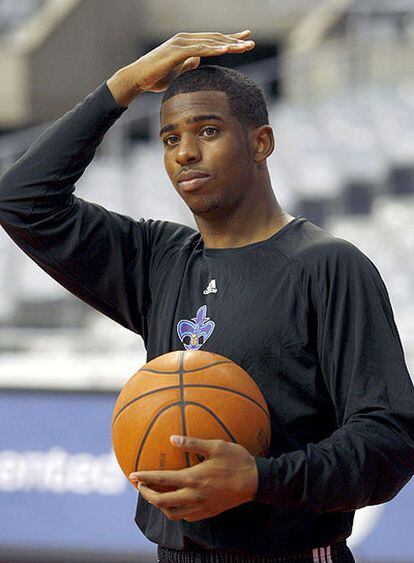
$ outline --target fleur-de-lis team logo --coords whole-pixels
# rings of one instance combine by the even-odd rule
[[[177,330],[180,341],[182,342],[186,350],[198,350],[208,339],[214,330],[215,324],[210,318],[206,316],[207,306],[203,305],[198,310],[195,318],[188,320],[180,320],[177,325]]]

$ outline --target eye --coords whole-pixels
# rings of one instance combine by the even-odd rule
[[[207,137],[211,137],[215,136],[219,133],[219,129],[217,127],[211,126],[206,126],[201,130],[201,134]],[[163,140],[163,144],[168,147],[171,147],[176,145],[179,141],[179,137],[176,135],[170,135]]]
[[[179,138],[175,135],[173,135],[166,137],[163,141],[164,145],[169,146],[171,146],[175,144],[174,142],[169,142],[172,140],[177,139]]]
[[[209,137],[213,136],[217,133],[219,132],[218,128],[212,126],[208,126],[203,129],[202,130],[202,134],[206,133],[206,136]]]

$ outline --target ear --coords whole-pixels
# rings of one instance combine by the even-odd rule
[[[252,152],[253,160],[258,163],[264,162],[272,153],[274,149],[275,143],[272,128],[268,125],[261,125],[263,126],[256,127],[251,130],[251,134]]]

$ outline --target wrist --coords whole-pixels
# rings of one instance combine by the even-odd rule
[[[255,462],[258,474],[258,479],[257,488],[253,500],[266,503],[273,502],[271,498],[275,496],[275,490],[277,485],[274,481],[274,477],[272,473],[272,460],[264,457],[255,457]]]
[[[255,498],[257,494],[259,483],[259,474],[256,460],[253,456],[252,473],[252,478],[250,483],[251,485],[249,492],[249,500],[253,501]]]
[[[259,478],[257,466],[254,456],[251,456],[249,464],[250,466],[246,473],[242,483],[241,492],[244,497],[244,501],[251,501],[255,498],[257,491]]]
[[[120,107],[125,108],[139,95],[143,92],[142,91],[137,83],[134,75],[128,67],[126,67],[119,70],[107,81],[107,85],[113,97]]]

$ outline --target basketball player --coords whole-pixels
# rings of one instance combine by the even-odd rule
[[[143,336],[149,360],[175,349],[201,349],[227,356],[246,370],[256,380],[268,403],[273,428],[269,457],[254,457],[238,444],[185,437],[171,437],[183,451],[195,451],[205,457],[199,465],[179,471],[143,472],[129,476],[141,484],[136,521],[143,533],[157,544],[160,562],[342,562],[355,561],[346,544],[356,508],[387,501],[395,496],[414,473],[414,393],[386,288],[375,265],[351,243],[333,236],[304,217],[295,217],[283,210],[275,197],[266,162],[275,145],[262,93],[249,78],[233,70],[213,66],[199,67],[200,57],[248,51],[254,47],[249,31],[234,34],[206,33],[180,33],[118,72],[50,127],[2,177],[0,189],[0,222],[10,236],[35,262],[71,292],[122,325]],[[145,91],[165,92],[162,104],[160,137],[164,148],[164,165],[174,187],[193,213],[198,230],[166,221],[132,219],[75,197],[74,185],[92,159],[104,134],[132,101]],[[181,333],[178,327],[185,318],[195,327],[191,335]],[[176,488],[169,492],[156,492],[165,485]]]

